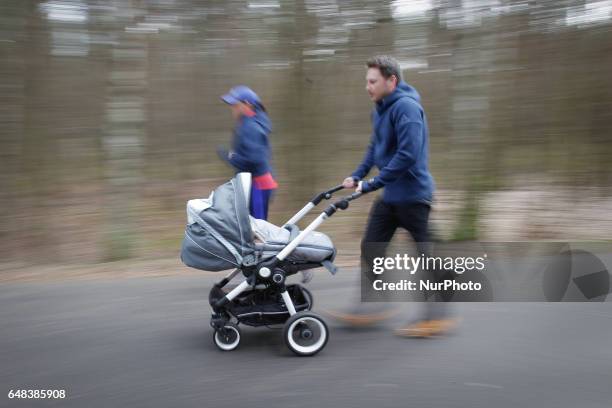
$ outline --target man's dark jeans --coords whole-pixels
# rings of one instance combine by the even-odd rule
[[[373,269],[373,259],[379,257],[384,257],[388,245],[398,228],[402,228],[408,231],[415,242],[419,257],[422,253],[426,257],[431,255],[432,251],[428,226],[431,207],[426,203],[393,204],[385,203],[380,197],[374,203],[370,212],[367,227],[361,245],[361,255],[362,271],[372,282],[374,278]],[[423,319],[443,318],[446,314],[446,309],[443,304],[438,304],[427,302]],[[432,279],[439,280],[436,271],[432,271]]]

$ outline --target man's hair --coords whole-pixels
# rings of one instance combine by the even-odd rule
[[[398,61],[394,58],[390,56],[386,55],[379,55],[371,58],[367,60],[366,64],[368,68],[378,68],[384,78],[387,79],[391,77],[392,75],[396,76],[398,84],[402,80],[401,69]]]

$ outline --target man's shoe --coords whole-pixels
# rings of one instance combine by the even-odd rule
[[[430,335],[433,336],[445,335],[449,334],[454,331],[455,331],[459,324],[459,319],[453,318],[448,318],[444,319],[430,320],[430,331],[431,329]]]
[[[328,310],[324,313],[332,318],[348,326],[363,328],[368,327],[386,320],[394,316],[399,312],[398,308],[393,309],[387,306],[379,307],[381,306],[367,305],[362,304],[347,311]]]
[[[429,337],[431,332],[430,321],[426,320],[420,320],[408,324],[395,330],[395,334],[402,337],[422,338]]]
[[[395,334],[402,337],[423,338],[435,336],[439,336],[447,334],[454,330],[458,325],[458,319],[453,319],[449,318],[447,319],[423,320],[414,322],[399,328],[395,332]]]

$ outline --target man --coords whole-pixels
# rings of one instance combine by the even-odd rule
[[[250,205],[250,213],[254,218],[267,220],[269,202],[274,191],[278,186],[272,175],[272,171],[270,162],[271,152],[268,136],[271,131],[271,124],[265,109],[258,95],[251,89],[246,86],[242,85],[233,88],[220,98],[230,106],[235,124],[232,149],[229,153],[224,149],[218,149],[219,156],[230,164],[239,172],[248,172],[253,174]]]
[[[409,232],[416,243],[419,254],[429,254],[429,239],[428,222],[435,184],[428,167],[428,129],[426,117],[417,91],[402,80],[399,63],[391,56],[376,56],[367,61],[366,91],[375,106],[372,113],[372,137],[363,161],[351,176],[342,181],[345,188],[357,187],[356,191],[367,193],[384,187],[384,194],[373,204],[361,246],[362,272],[372,279],[372,264],[375,257],[383,255],[398,226]],[[422,337],[444,333],[454,325],[454,321],[447,318],[443,304],[427,303],[424,315],[419,319],[397,330],[397,335]],[[384,314],[355,313],[335,316],[348,323],[355,324],[366,324],[384,318]],[[380,170],[377,176],[368,180],[363,180],[374,165]],[[382,245],[373,243],[387,243]]]

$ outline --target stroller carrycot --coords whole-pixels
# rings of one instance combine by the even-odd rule
[[[239,267],[243,265],[251,265],[274,256],[284,248],[295,235],[297,229],[282,228],[263,220],[253,218],[249,215],[248,206],[251,178],[249,173],[240,173],[231,180],[214,190],[208,198],[191,200],[187,203],[187,215],[188,221],[181,251],[181,259],[187,266],[208,271],[221,271]],[[330,238],[321,232],[311,231],[286,259],[299,263],[320,263],[333,260],[335,256],[335,248]]]

